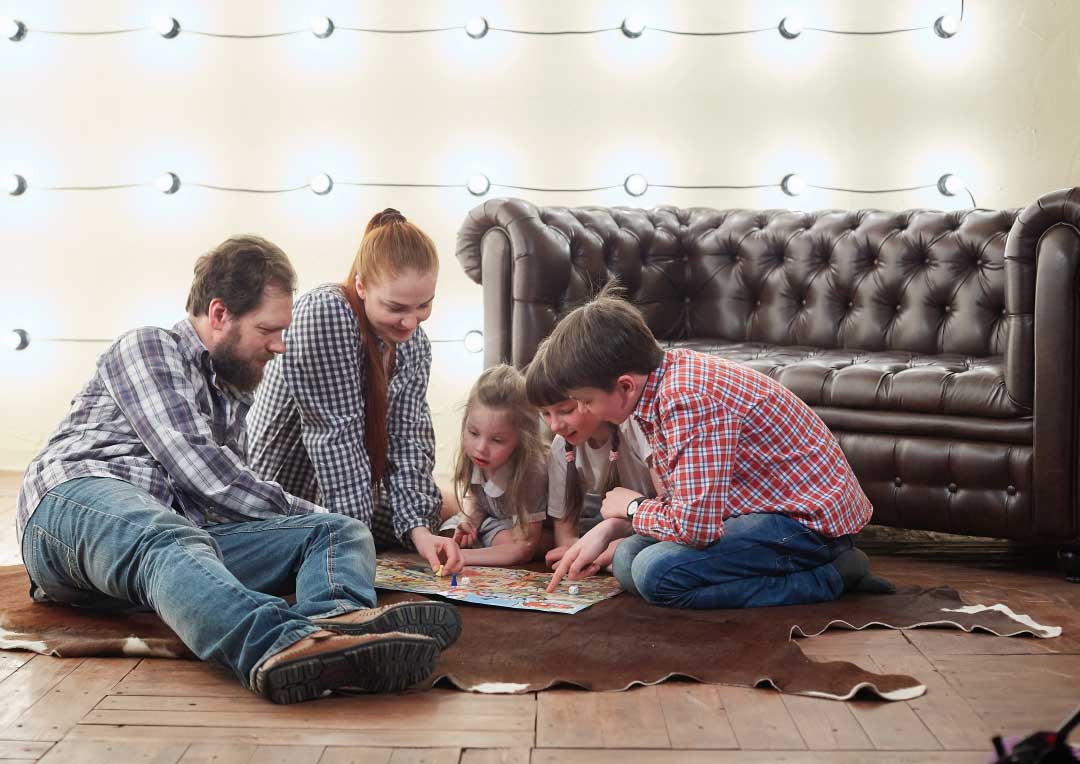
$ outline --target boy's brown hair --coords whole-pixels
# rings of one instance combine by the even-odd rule
[[[639,310],[617,294],[617,288],[609,282],[593,300],[575,309],[560,321],[538,349],[533,363],[541,364],[547,376],[555,386],[567,391],[587,387],[613,391],[617,378],[626,373],[649,374],[661,365],[664,354]]]

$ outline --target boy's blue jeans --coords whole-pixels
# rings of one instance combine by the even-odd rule
[[[35,599],[56,601],[98,610],[120,611],[138,607],[152,608],[198,657],[225,665],[249,688],[253,672],[264,659],[319,629],[311,620],[374,606],[375,553],[371,534],[361,522],[343,515],[319,514],[215,525],[200,529],[141,489],[121,480],[93,477],[70,480],[51,490],[32,513],[22,540],[22,558],[35,588]],[[296,591],[295,607],[275,595]]]
[[[830,563],[842,552],[853,547],[851,537],[827,538],[789,517],[778,513],[754,513],[725,520],[723,537],[710,546],[700,549],[638,535],[623,540],[617,547],[613,562],[613,571],[623,588],[653,604],[672,607],[705,609],[755,607],[800,604],[833,600],[843,592],[843,583],[839,574]]]

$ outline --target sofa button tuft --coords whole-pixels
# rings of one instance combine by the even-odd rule
[[[958,489],[958,486],[954,483],[950,483],[948,486],[948,491],[951,493],[956,493]]]

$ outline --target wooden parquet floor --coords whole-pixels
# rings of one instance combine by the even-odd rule
[[[444,690],[390,697],[335,698],[289,707],[274,706],[250,694],[219,668],[194,662],[145,659],[54,659],[16,651],[0,651],[0,764],[93,762],[204,763],[435,764],[594,764],[767,762],[838,762],[943,763],[984,761],[993,733],[1025,733],[1055,725],[1080,702],[1080,586],[1067,584],[1053,571],[947,561],[928,555],[874,555],[875,569],[902,584],[951,584],[973,602],[1005,602],[1041,622],[1065,628],[1057,640],[1009,639],[941,630],[834,632],[800,642],[812,658],[849,660],[875,670],[913,674],[929,687],[925,696],[905,703],[839,702],[784,695],[768,690],[672,682],[622,693],[595,693],[561,690],[518,696],[484,696]],[[19,474],[0,473],[0,565],[18,562],[12,526]]]

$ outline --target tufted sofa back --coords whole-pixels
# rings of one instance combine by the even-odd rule
[[[1030,357],[1030,347],[1008,341],[1012,313],[1006,303],[1005,243],[1018,211],[827,211],[811,212],[657,208],[653,209],[536,207],[520,199],[494,200],[474,210],[460,232],[458,257],[473,280],[482,281],[482,269],[499,267],[500,253],[513,256],[508,264],[512,305],[503,306],[513,333],[494,352],[523,366],[563,311],[586,299],[615,276],[644,313],[651,329],[661,341],[701,340],[722,343],[754,342],[774,345],[958,355],[974,359],[1006,354]]]

